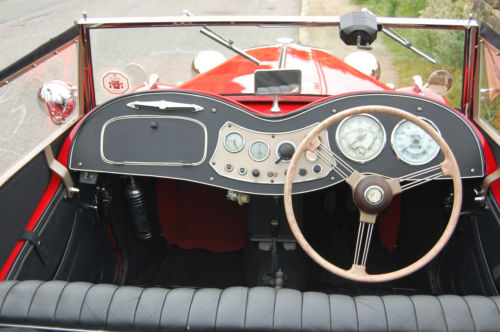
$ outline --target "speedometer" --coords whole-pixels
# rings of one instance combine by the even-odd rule
[[[410,165],[422,165],[428,163],[436,157],[440,149],[437,143],[421,128],[413,123],[406,120],[402,120],[397,124],[392,133],[391,138],[391,145],[398,158]],[[429,119],[421,118],[431,125],[438,133],[440,135],[439,129]]]
[[[351,116],[345,119],[340,123],[336,132],[336,141],[337,145],[345,156],[354,161],[363,163],[374,159],[382,150],[386,141],[386,134],[384,129],[380,122],[373,116],[365,114]]]

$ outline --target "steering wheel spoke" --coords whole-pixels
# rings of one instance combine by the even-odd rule
[[[443,170],[440,165],[436,165],[417,172],[415,172],[399,178],[400,182],[406,182],[401,187],[402,191],[405,191],[423,184],[435,179],[442,177],[445,175]],[[418,179],[414,180],[413,179],[418,177]]]
[[[356,243],[355,246],[355,252],[354,257],[353,266],[356,265],[366,267],[367,260],[370,247],[371,240],[374,226],[377,215],[368,214],[361,212]],[[366,219],[368,221],[362,221]]]
[[[324,144],[320,142],[320,144],[316,146],[316,150],[310,150],[315,152],[322,161],[327,164],[328,167],[333,170],[343,179],[347,179],[355,170],[343,159],[335,153]]]

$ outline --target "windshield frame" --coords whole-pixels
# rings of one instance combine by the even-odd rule
[[[85,93],[79,97],[84,104],[86,113],[96,106],[94,86],[94,77],[92,69],[92,53],[90,39],[90,30],[97,29],[108,29],[156,27],[188,27],[217,26],[248,26],[271,27],[338,27],[340,23],[340,16],[198,16],[167,16],[165,17],[150,17],[84,18],[78,21],[83,42],[81,63],[83,67],[81,71],[86,74],[83,80],[86,89],[80,89]],[[478,37],[478,22],[471,19],[466,20],[450,19],[418,18],[377,17],[377,24],[380,30],[382,28],[435,29],[464,31],[464,58],[462,71],[463,75],[461,88],[462,94],[460,111],[469,117],[472,104],[473,79],[475,72],[475,48]]]

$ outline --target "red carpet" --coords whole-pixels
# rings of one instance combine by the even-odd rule
[[[206,249],[214,252],[235,251],[241,249],[245,245],[247,230],[247,206],[239,206],[236,202],[231,202],[226,199],[226,190],[175,180],[162,179],[157,182],[157,191],[159,220],[168,246],[174,244],[184,249]]]

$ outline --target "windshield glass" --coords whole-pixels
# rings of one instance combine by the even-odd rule
[[[38,61],[28,69],[21,71],[14,75],[0,87],[0,107],[2,120],[0,122],[0,185],[5,182],[23,166],[74,124],[82,115],[76,94],[76,87],[78,83],[78,63],[77,59],[78,47],[76,43],[72,41],[56,50],[50,55]]]
[[[345,46],[339,35],[339,28],[335,26],[324,27],[242,26],[212,25],[209,29],[261,62],[258,66],[199,32],[203,26],[188,26],[90,29],[90,34],[96,105],[100,104],[114,97],[153,85],[158,88],[183,88],[227,95],[254,95],[254,71],[260,69],[300,69],[302,73],[302,95],[336,95],[349,92],[400,89],[413,89],[416,75],[421,75],[424,87],[431,74],[437,70],[446,70],[453,76],[453,87],[445,97],[450,105],[456,108],[461,108],[464,48],[464,30],[399,28],[393,30],[411,45],[435,60],[435,64],[380,32],[369,50],[362,50],[375,56],[375,65],[379,64],[379,72],[366,64],[372,59],[366,57],[346,59],[349,54],[361,51],[354,46]],[[196,71],[193,62],[199,53],[206,50],[217,51],[206,53],[204,61],[212,62],[220,66],[201,74]],[[285,60],[280,62],[283,45],[287,45]]]

